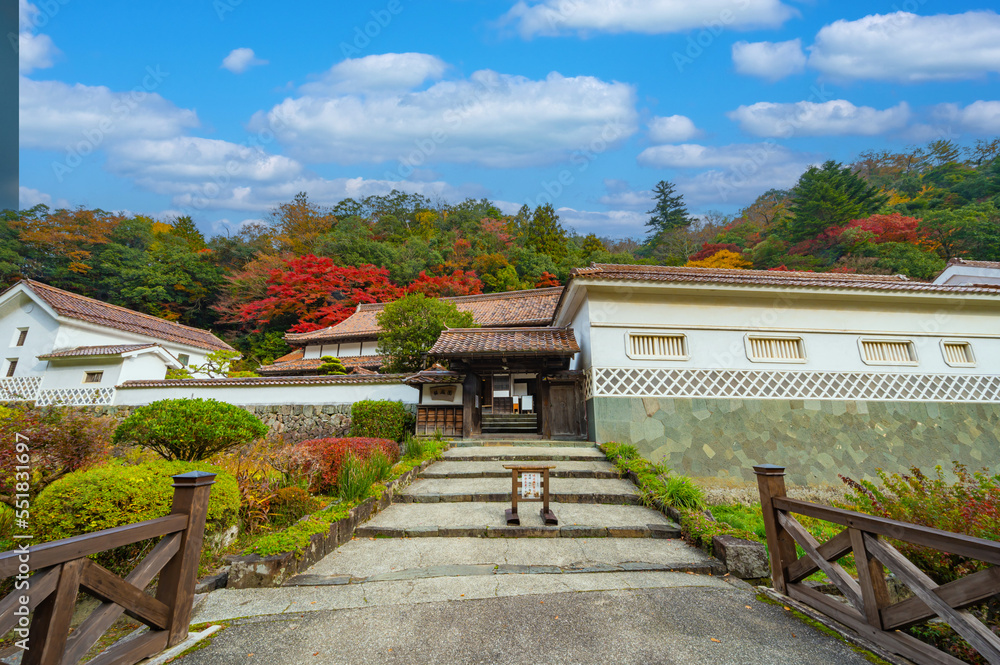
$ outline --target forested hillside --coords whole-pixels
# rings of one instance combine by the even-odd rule
[[[488,200],[438,205],[420,196],[401,193],[344,200],[332,207],[317,205],[304,192],[273,210],[265,223],[246,225],[238,233],[205,238],[191,218],[159,220],[87,209],[51,210],[43,205],[20,211],[6,211],[0,219],[0,279],[5,287],[23,277],[194,326],[212,328],[242,350],[250,367],[287,352],[283,332],[309,330],[343,321],[357,303],[388,301],[415,290],[436,296],[493,292],[562,284],[572,268],[595,262],[906,274],[916,279],[931,279],[953,257],[1000,261],[1000,138],[963,147],[944,140],[902,152],[868,152],[849,165],[830,162],[806,171],[792,190],[769,190],[734,217],[715,213],[693,219],[671,182],[658,183],[645,237],[624,240],[577,235],[564,228],[551,204],[505,216]]]

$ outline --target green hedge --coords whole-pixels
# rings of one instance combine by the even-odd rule
[[[240,493],[235,478],[217,467],[204,463],[158,461],[129,466],[116,462],[69,474],[43,490],[33,504],[32,511],[37,533],[44,535],[46,540],[55,540],[161,517],[170,514],[174,489],[170,476],[195,470],[217,473],[210,495],[206,533],[210,534],[223,531],[236,524],[240,506]],[[150,548],[149,541],[99,554],[96,561],[119,573],[128,572],[138,562],[133,560]]]
[[[402,441],[410,425],[412,417],[406,410],[402,402],[365,400],[354,403],[351,410],[351,436],[387,439],[398,442]]]

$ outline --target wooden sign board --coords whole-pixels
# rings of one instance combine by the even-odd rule
[[[505,511],[506,520],[508,525],[521,525],[517,507],[519,502],[540,501],[544,504],[539,512],[546,525],[557,525],[558,521],[554,514],[549,507],[549,471],[556,467],[552,465],[539,465],[515,464],[503,466],[512,471],[512,507]]]

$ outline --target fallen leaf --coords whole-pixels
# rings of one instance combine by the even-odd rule
[[[794,638],[797,636],[793,633],[790,635]]]
[[[559,619],[559,616],[557,615],[556,614],[555,619]]]
[[[752,609],[751,606],[747,605],[746,606],[745,605],[746,609]]]
[[[711,638],[711,641],[718,643],[721,643],[721,640],[715,638]]]
[[[464,594],[460,594],[460,597],[464,597],[466,595]]]
[[[315,656],[319,655],[319,652],[316,652],[312,655]]]
[[[790,611],[791,608],[787,606],[783,606],[783,609],[787,611]]]

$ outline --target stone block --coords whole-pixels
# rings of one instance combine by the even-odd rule
[[[273,587],[280,585],[284,579],[297,572],[298,566],[294,553],[288,552],[266,557],[254,555],[235,558],[231,563],[226,584],[226,589],[239,589]]]
[[[439,536],[439,528],[435,526],[422,526],[418,527],[410,527],[405,530],[405,536],[410,538],[421,537],[435,537]]]
[[[569,538],[603,538],[608,536],[608,531],[606,527],[600,527],[580,525],[569,525],[560,527],[560,537]]]
[[[770,564],[764,544],[727,535],[713,536],[713,554],[724,563],[729,573],[741,579],[757,579],[770,577]]]
[[[651,533],[647,526],[622,526],[618,527],[608,527],[608,536],[615,538],[643,538],[650,537]]]
[[[488,528],[486,525],[479,526],[467,526],[445,527],[439,527],[438,532],[438,537],[486,537]]]

